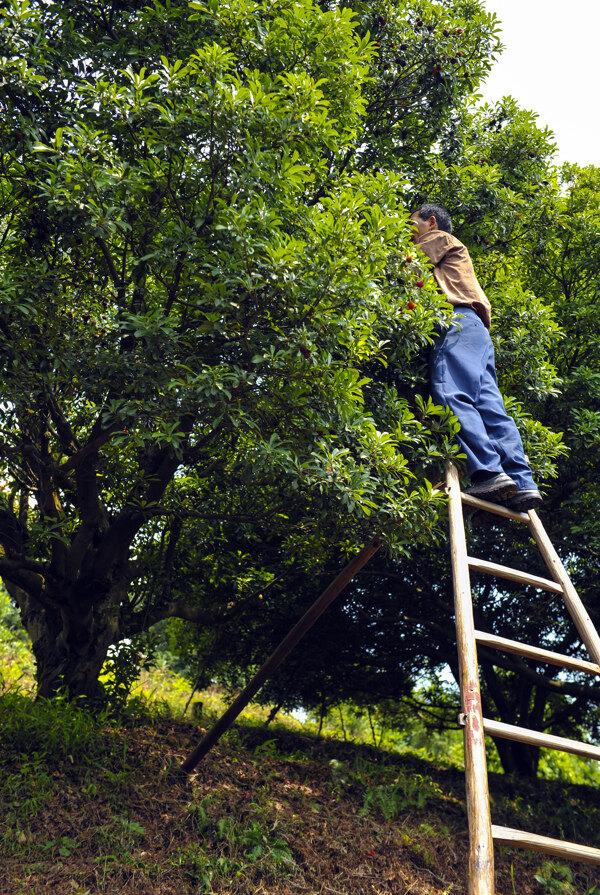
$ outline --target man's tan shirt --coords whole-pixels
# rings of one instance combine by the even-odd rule
[[[491,305],[477,279],[468,250],[459,240],[450,233],[436,229],[426,233],[416,244],[434,265],[433,274],[440,289],[452,305],[467,305],[473,308],[484,323],[487,329],[491,327]]]

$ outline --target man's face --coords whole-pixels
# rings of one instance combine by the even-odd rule
[[[421,218],[418,212],[412,214],[410,219],[414,226],[414,231],[411,237],[413,243],[418,243],[423,236],[432,230],[438,229],[437,221],[433,215],[426,219]]]

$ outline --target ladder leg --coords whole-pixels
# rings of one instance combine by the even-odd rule
[[[464,739],[466,790],[470,845],[469,856],[469,876],[468,895],[494,895],[494,860],[484,735],[471,592],[458,472],[453,464],[449,463],[447,467],[447,488],[450,499],[449,509],[457,639]]]
[[[563,599],[581,638],[594,662],[600,665],[600,637],[565,569],[537,514],[533,510],[529,512],[529,527],[550,572],[555,581],[561,585]]]

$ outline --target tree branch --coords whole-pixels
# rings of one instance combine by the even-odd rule
[[[112,279],[117,289],[122,288],[123,283],[118,273],[114,260],[106,243],[101,237],[96,237],[96,242],[101,250],[106,262]]]
[[[27,559],[14,559],[3,556],[0,556],[0,576],[15,585],[23,589],[29,594],[33,596],[39,596],[44,589],[48,575],[46,567],[41,563]]]
[[[59,474],[64,475],[80,465],[87,459],[94,454],[98,452],[101,447],[109,441],[119,428],[115,425],[94,438],[81,448],[59,467]]]

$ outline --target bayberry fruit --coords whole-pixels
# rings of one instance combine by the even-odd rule
[[[415,285],[419,288],[422,288],[424,285],[424,281],[420,279],[418,280],[417,280]]]
[[[415,306],[415,303],[411,301],[407,302],[407,307],[409,310],[413,310]]]

